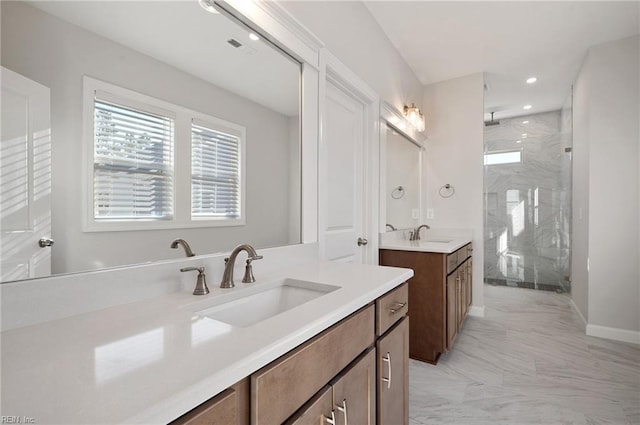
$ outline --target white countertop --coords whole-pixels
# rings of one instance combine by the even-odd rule
[[[468,229],[443,228],[427,229],[422,229],[421,236],[421,240],[415,241],[410,241],[409,236],[411,229],[401,229],[396,231],[380,233],[379,249],[441,253],[452,253],[467,244],[472,242],[473,236],[472,230]]]
[[[471,238],[452,238],[450,239],[442,238],[430,239],[414,241],[398,239],[381,242],[378,249],[427,252],[440,253],[452,253],[471,242]]]
[[[413,276],[412,270],[331,262],[314,262],[285,271],[262,276],[253,284],[239,284],[233,289],[222,290],[209,280],[210,295],[194,296],[186,291],[6,331],[0,334],[2,346],[2,415],[31,417],[39,424],[54,423],[74,424],[85,423],[168,423],[342,319]],[[236,328],[194,313],[241,291],[254,291],[261,285],[284,277],[339,286],[337,290],[246,328]]]

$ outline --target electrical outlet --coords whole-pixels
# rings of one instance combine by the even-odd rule
[[[415,208],[413,209],[412,210],[411,215],[412,219],[418,220],[420,218],[419,215],[419,209]]]
[[[427,208],[427,219],[434,219],[434,209],[432,208]]]

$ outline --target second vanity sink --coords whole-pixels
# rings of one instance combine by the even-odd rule
[[[237,327],[247,327],[296,307],[338,289],[338,286],[324,284],[293,279],[283,279],[272,283],[264,285],[264,290],[196,312],[197,316],[204,316]]]

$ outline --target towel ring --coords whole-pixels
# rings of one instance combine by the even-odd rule
[[[439,191],[439,195],[443,198],[448,198],[452,197],[455,193],[455,188],[450,184],[446,184],[440,188]]]
[[[391,197],[394,199],[400,199],[404,196],[405,192],[404,188],[401,186],[397,186],[391,193]]]

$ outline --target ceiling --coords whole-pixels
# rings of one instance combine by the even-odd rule
[[[107,1],[34,1],[32,5],[50,14],[163,62],[203,80],[211,83],[287,116],[297,116],[299,112],[300,65],[263,40],[253,41],[249,39],[249,30],[221,14],[208,13],[195,1]],[[227,41],[232,38],[243,44],[238,48],[232,47]]]
[[[640,1],[621,2],[599,1],[572,2],[556,1],[493,1],[452,2],[436,1],[364,1],[365,5],[419,79],[425,85],[481,72],[486,72],[485,115],[494,110],[496,119],[559,109],[567,98],[571,87],[589,47],[634,35],[639,33]],[[536,84],[526,84],[525,80],[532,75],[538,78]],[[524,104],[532,104],[530,111],[523,110]]]

